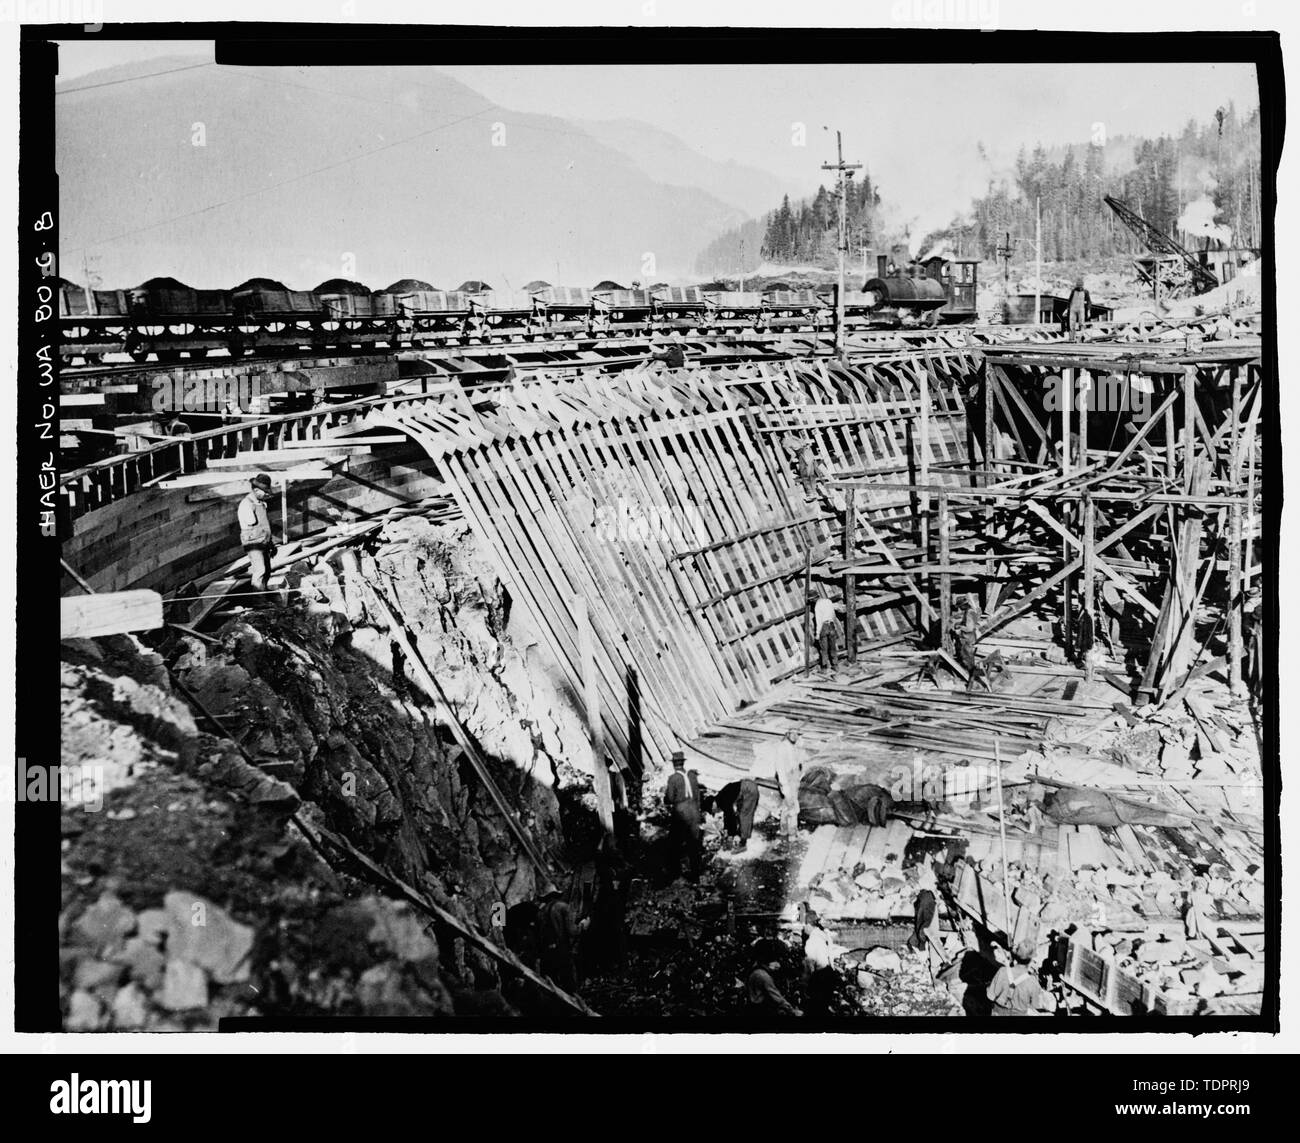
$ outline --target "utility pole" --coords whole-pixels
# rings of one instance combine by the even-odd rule
[[[1004,241],[996,250],[996,255],[1003,263],[1004,299],[1004,320],[1010,322],[1009,263],[1015,248],[1008,229],[1004,235]]]
[[[852,178],[852,173],[861,168],[862,164],[847,164],[843,161],[841,131],[836,130],[837,162],[833,164],[822,164],[822,170],[837,170],[837,193],[839,201],[838,244],[838,283],[836,303],[835,344],[836,356],[844,357],[844,341],[845,283],[847,244],[847,180]]]
[[[1041,253],[1041,197],[1036,195],[1036,218],[1035,241],[1036,262],[1035,279],[1035,303],[1034,324],[1038,324],[1041,320],[1041,290],[1042,286],[1041,271],[1042,264]]]

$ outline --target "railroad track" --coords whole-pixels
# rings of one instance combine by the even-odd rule
[[[221,368],[235,364],[251,369],[293,361],[306,365],[372,358],[439,359],[508,355],[514,357],[568,353],[587,354],[616,350],[648,350],[657,343],[642,329],[591,335],[502,334],[430,336],[406,342],[373,342],[324,348],[301,345],[235,357],[220,349],[202,357],[140,362],[128,359],[91,366],[63,365],[60,376],[67,381],[88,383],[154,373]],[[1055,325],[1019,326],[980,324],[906,329],[850,328],[845,336],[853,353],[875,349],[975,347],[1010,340],[1054,341],[1066,339]],[[689,352],[719,354],[730,348],[777,347],[771,357],[830,355],[834,350],[834,332],[822,329],[757,330],[727,327],[718,329],[671,330],[682,335],[682,344]],[[1125,332],[1150,333],[1168,329],[1168,323],[1153,317],[1152,321],[1093,323],[1088,330],[1102,339]],[[1179,325],[1179,329],[1195,332],[1213,320],[1214,314]],[[597,363],[585,358],[574,364],[587,365]]]
[[[62,380],[87,384],[167,372],[218,369],[235,365],[255,371],[259,366],[299,362],[304,366],[376,358],[435,361],[451,358],[510,356],[524,358],[554,354],[600,354],[604,351],[648,351],[658,344],[644,333],[552,338],[503,336],[427,343],[375,343],[322,350],[305,347],[233,357],[223,351],[216,355],[170,361],[122,361],[90,366],[62,366]],[[805,330],[747,332],[733,331],[684,335],[680,343],[687,352],[719,356],[731,349],[752,357],[759,349],[767,349],[771,357],[830,355],[834,352],[833,336],[830,332]],[[848,331],[849,348],[855,353],[876,348],[952,348],[1006,340],[1009,334],[1051,333],[1054,327],[1015,327],[991,325],[941,327],[933,329],[863,329]],[[628,354],[612,354],[609,359],[613,364],[627,359]],[[575,365],[597,364],[589,358],[574,361]],[[563,366],[563,360],[543,364]]]

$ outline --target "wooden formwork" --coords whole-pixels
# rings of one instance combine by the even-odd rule
[[[837,512],[811,484],[797,479],[789,437],[811,446],[821,476],[870,478],[909,469],[927,389],[929,447],[936,457],[964,461],[967,435],[958,384],[972,360],[961,350],[918,359],[903,356],[858,363],[791,362],[701,373],[690,369],[519,386],[490,415],[471,419],[414,407],[375,414],[367,423],[406,431],[427,448],[514,597],[526,610],[574,696],[583,696],[603,749],[635,774],[661,763],[687,738],[756,697],[804,662],[805,568],[810,553],[827,552],[842,530]],[[911,621],[892,596],[883,606],[864,599],[857,621],[868,640],[907,630]],[[911,511],[906,497],[872,493],[868,485],[858,499],[857,516],[864,525]]]

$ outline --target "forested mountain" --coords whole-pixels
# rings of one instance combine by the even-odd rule
[[[1120,199],[1155,226],[1195,249],[1208,240],[1257,247],[1261,244],[1260,173],[1260,125],[1258,108],[1243,117],[1231,103],[1206,125],[1190,120],[1180,135],[1153,139],[1117,136],[1087,144],[1021,149],[1013,168],[997,179],[947,226],[929,233],[911,248],[916,255],[938,246],[968,257],[996,258],[996,250],[1009,232],[1016,261],[1033,259],[1036,202],[1041,204],[1042,257],[1046,261],[1092,259],[1143,248],[1103,201],[1108,194]],[[714,276],[740,269],[750,273],[761,263],[833,266],[836,258],[837,206],[834,191],[821,187],[813,198],[791,203],[788,195],[777,209],[722,234],[697,258],[696,271]],[[879,189],[868,176],[850,183],[848,205],[849,246],[855,257],[862,248],[881,252],[906,235],[886,232]],[[889,203],[898,217],[906,217],[907,203]]]
[[[1009,231],[1017,259],[1032,257],[1036,200],[1041,204],[1042,257],[1048,261],[1087,259],[1140,249],[1142,245],[1103,202],[1108,194],[1121,200],[1154,226],[1192,248],[1202,248],[1207,238],[1230,244],[1258,247],[1261,242],[1259,109],[1242,118],[1231,104],[1209,124],[1188,123],[1179,136],[1129,140],[1132,159],[1112,164],[1111,150],[1099,145],[1071,146],[1057,157],[1041,146],[1028,153],[1022,148],[1011,179],[990,183],[987,192],[947,227],[928,235],[923,245],[944,241],[960,246],[964,254],[991,258]]]
[[[838,222],[838,201],[834,191],[821,186],[813,197],[792,204],[787,194],[778,209],[726,232],[707,247],[696,260],[696,269],[704,274],[724,273],[740,269],[751,271],[763,262],[790,265],[797,264],[831,266],[837,258]],[[847,197],[847,222],[850,250],[855,251],[882,242],[879,190],[868,175],[849,181]]]

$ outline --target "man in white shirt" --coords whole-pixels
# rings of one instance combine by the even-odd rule
[[[798,744],[799,736],[797,729],[791,728],[772,749],[774,765],[782,799],[780,813],[780,830],[783,838],[790,839],[798,835],[799,788],[803,767],[803,754]]]
[[[823,590],[814,603],[814,627],[815,637],[818,647],[819,663],[822,670],[830,670],[834,668],[838,655],[838,623],[834,606]]]
[[[240,542],[249,559],[251,585],[253,592],[266,592],[270,561],[275,551],[266,503],[271,494],[271,480],[266,474],[260,473],[252,478],[250,491],[239,503],[237,513],[240,532]]]

